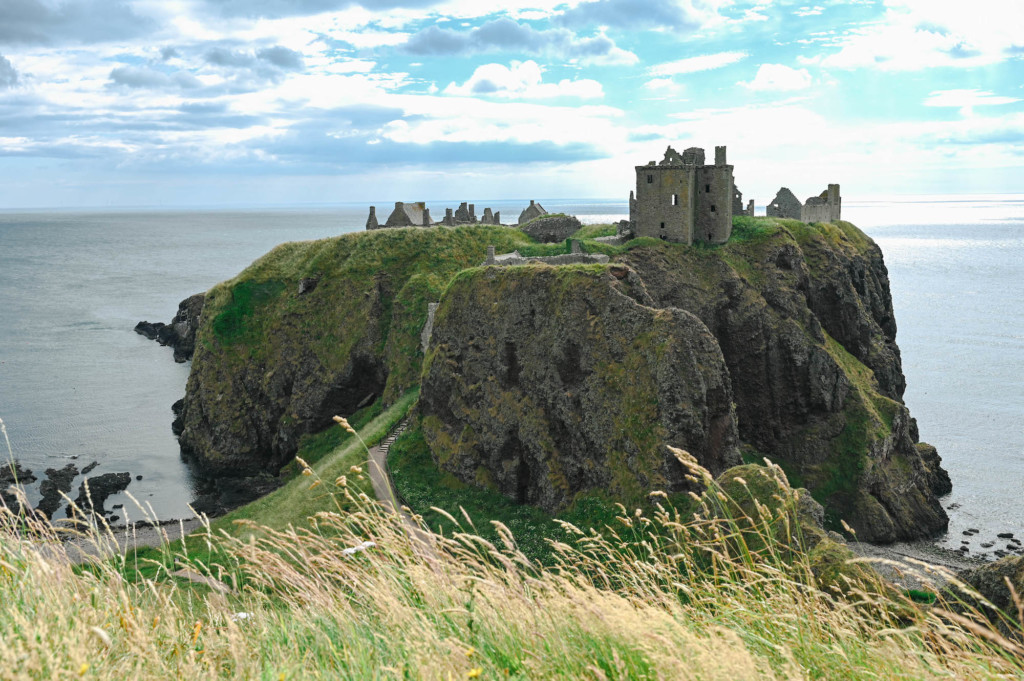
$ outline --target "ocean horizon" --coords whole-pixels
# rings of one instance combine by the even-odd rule
[[[369,203],[312,206],[184,209],[148,208],[0,209],[0,417],[6,426],[14,456],[41,479],[46,468],[98,463],[94,474],[129,471],[134,479],[126,491],[161,519],[188,517],[195,481],[181,459],[171,428],[170,405],[182,396],[190,365],[174,363],[171,351],[133,332],[137,321],[169,322],[180,300],[230,278],[280,242],[323,238],[363,229]],[[936,446],[953,481],[953,493],[942,500],[951,517],[949,534],[939,542],[955,549],[964,530],[978,527],[985,536],[1006,531],[1024,534],[1024,514],[1015,497],[1024,482],[1024,303],[1018,293],[1024,258],[1024,194],[884,197],[844,202],[843,218],[859,226],[881,246],[889,273],[907,388],[905,401],[919,424],[922,439]],[[573,213],[585,223],[611,222],[628,217],[626,200],[540,199],[547,211]],[[514,222],[527,200],[476,200],[477,216],[487,207],[501,212],[504,223]],[[107,501],[123,505],[133,521],[141,516],[126,493]],[[427,201],[435,220],[459,201]],[[377,202],[378,216],[383,222],[392,204]],[[38,481],[28,486],[29,498],[38,498]],[[76,497],[80,476],[69,495]]]

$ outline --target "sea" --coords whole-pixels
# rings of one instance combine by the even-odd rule
[[[172,351],[133,332],[138,320],[169,322],[181,300],[236,275],[254,260],[281,242],[322,238],[364,229],[366,204],[305,208],[242,210],[147,210],[24,212],[0,211],[0,416],[11,450],[0,432],[0,461],[13,456],[42,479],[45,469],[99,464],[90,475],[129,471],[133,479],[126,492],[110,498],[106,505],[124,504],[127,518],[187,518],[197,482],[183,462],[171,428],[171,404],[183,396],[190,365],[173,362]],[[1002,531],[1024,536],[1024,285],[1024,195],[953,196],[903,196],[844,202],[843,217],[865,230],[882,248],[889,273],[907,386],[905,401],[918,422],[922,439],[936,446],[953,481],[953,492],[942,500],[951,518],[949,533],[938,544],[958,548],[966,529],[980,530],[971,548]],[[548,211],[575,214],[585,223],[613,222],[628,216],[625,201],[540,200]],[[528,202],[477,200],[478,215],[488,205],[510,221]],[[459,202],[430,201],[433,215]],[[26,486],[30,500],[38,499],[38,482]],[[70,496],[77,496],[79,477]]]

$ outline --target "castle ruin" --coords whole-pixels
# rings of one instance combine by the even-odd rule
[[[819,195],[808,198],[803,205],[787,187],[780,188],[772,202],[766,206],[766,215],[770,217],[786,218],[800,220],[807,223],[816,222],[833,222],[841,219],[841,200],[839,184],[829,184],[826,190]]]
[[[517,224],[522,225],[530,221],[547,214],[547,211],[538,203],[533,200],[530,200],[530,205],[521,212]]]
[[[384,228],[449,226],[480,224],[500,225],[500,211],[492,212],[491,208],[485,208],[483,216],[478,219],[475,213],[475,205],[463,201],[457,209],[446,208],[444,217],[440,222],[436,223],[431,220],[430,212],[424,202],[395,202],[395,208],[383,226],[379,223],[376,215],[375,206],[370,206],[366,226],[367,231]]]
[[[681,155],[669,146],[662,161],[658,163],[652,161],[644,166],[636,166],[636,193],[631,192],[629,205],[631,230],[635,236],[645,236],[688,245],[696,241],[719,244],[727,242],[731,234],[734,196],[733,166],[726,164],[726,146],[715,147],[715,165],[706,165],[703,148],[688,148]]]

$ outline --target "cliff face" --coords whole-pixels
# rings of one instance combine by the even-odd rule
[[[460,274],[446,292],[437,311],[419,401],[425,436],[441,467],[467,483],[487,485],[518,501],[556,511],[568,505],[579,492],[598,490],[626,503],[643,498],[652,490],[676,492],[691,488],[685,480],[686,471],[665,445],[686,449],[714,473],[740,462],[728,372],[716,341],[701,321],[682,309],[654,309],[641,281],[625,266],[539,266],[475,269]]]
[[[236,278],[213,288],[207,293],[181,415],[183,451],[209,475],[251,475],[276,472],[295,455],[300,436],[326,428],[335,414],[348,415],[379,398],[389,404],[418,382],[422,358],[419,335],[426,318],[428,301],[436,301],[450,278],[460,270],[483,261],[488,243],[507,251],[530,243],[523,234],[501,227],[477,226],[448,230],[398,229],[352,234],[324,241],[284,244],[257,261]]]
[[[590,244],[614,257],[611,266],[470,268],[483,260],[488,243],[507,253],[529,242],[518,230],[489,226],[426,230],[383,230],[279,248],[207,294],[182,416],[182,445],[211,474],[248,474],[277,470],[294,455],[300,435],[327,427],[333,414],[347,415],[378,397],[388,404],[421,380],[420,336],[430,301],[441,301],[422,378],[421,408],[425,433],[440,464],[466,482],[492,486],[513,498],[555,509],[567,504],[581,490],[599,488],[627,497],[684,487],[680,472],[665,454],[665,442],[688,450],[715,473],[735,462],[736,443],[743,442],[753,460],[767,455],[824,505],[833,528],[843,518],[863,540],[889,541],[927,536],[943,529],[948,521],[936,498],[950,487],[935,449],[917,441],[916,426],[901,401],[904,384],[885,267],[876,245],[849,223],[808,225],[796,221],[737,218],[732,241],[722,247],[687,247],[638,238],[623,248]]]
[[[850,224],[808,226],[794,220],[772,229],[757,221],[739,222],[736,239],[721,249],[685,249],[659,244],[634,249],[620,258],[638,272],[657,305],[684,308],[702,319],[717,339],[730,371],[742,440],[783,466],[796,483],[809,488],[825,506],[834,524],[840,517],[857,530],[859,539],[882,542],[929,535],[944,529],[948,520],[936,497],[948,483],[941,468],[915,446],[916,430],[901,399],[904,386],[886,271],[879,250],[871,240]]]

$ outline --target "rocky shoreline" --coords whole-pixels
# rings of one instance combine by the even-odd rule
[[[205,293],[198,293],[182,301],[174,318],[167,324],[159,322],[140,321],[135,327],[135,331],[151,340],[155,340],[164,346],[170,346],[174,351],[174,360],[179,363],[183,363],[191,359],[194,353],[196,334],[198,330],[205,301]]]

